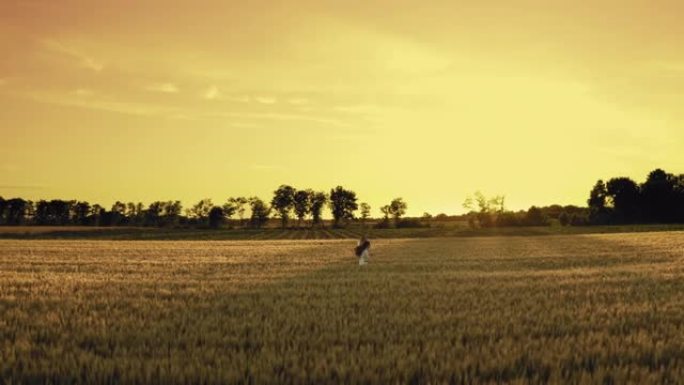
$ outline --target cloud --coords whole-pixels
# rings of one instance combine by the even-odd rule
[[[35,92],[25,94],[29,98],[42,103],[104,111],[112,112],[130,115],[145,116],[160,116],[173,118],[182,113],[181,111],[163,106],[119,101],[115,101],[93,98],[86,98],[76,95],[70,95]]]
[[[150,85],[145,88],[147,91],[165,93],[177,93],[179,92],[179,88],[173,83],[157,83],[159,84],[154,84]]]
[[[254,98],[258,103],[265,104],[274,104],[277,102],[276,98],[259,96]]]
[[[212,85],[212,86],[208,88],[204,94],[204,98],[208,100],[213,100],[219,98],[221,95],[219,90],[217,86]]]
[[[305,121],[324,124],[344,128],[350,127],[349,125],[338,120],[325,117],[311,115],[272,113],[259,113],[237,112],[218,112],[205,115],[208,117],[221,118],[252,119],[257,120],[289,121]]]
[[[74,94],[81,97],[86,97],[91,96],[95,93],[92,90],[81,88],[74,90]]]
[[[8,83],[7,79],[1,78],[0,79],[0,86],[3,86],[7,84]]]
[[[49,51],[67,56],[78,61],[81,67],[97,72],[101,72],[104,68],[104,64],[89,56],[75,48],[67,45],[56,40],[50,39],[42,40],[42,45]]]
[[[234,102],[247,103],[251,101],[251,99],[249,96],[245,95],[240,95],[242,96],[232,96],[227,98],[227,100]]]
[[[288,103],[294,105],[302,105],[309,104],[309,100],[305,98],[292,98],[288,100]]]

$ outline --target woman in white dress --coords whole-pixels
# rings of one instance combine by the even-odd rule
[[[366,265],[368,262],[370,246],[370,243],[365,236],[362,236],[358,243],[357,247],[355,249],[355,253],[359,260],[359,265],[362,266]]]

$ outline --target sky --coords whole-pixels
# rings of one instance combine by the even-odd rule
[[[339,184],[351,189],[379,215],[379,207],[397,196],[406,199],[410,215],[462,212],[464,197],[478,190],[487,195],[505,195],[508,208],[517,210],[543,204],[585,204],[588,192],[597,179],[624,175],[643,182],[648,172],[658,167],[684,174],[684,4],[680,1],[638,0],[578,2],[560,1],[411,1],[405,0],[177,1],[3,0],[0,4],[0,112],[0,196],[34,199],[81,199],[108,205],[116,201],[182,200],[186,207],[205,197],[222,204],[229,196],[260,196],[267,200],[280,184],[326,191]]]

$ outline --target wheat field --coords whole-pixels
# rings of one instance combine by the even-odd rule
[[[352,255],[353,241],[104,241],[0,240],[0,384],[128,384],[135,383],[184,384],[372,384],[675,384],[684,382],[684,232],[520,237],[389,239],[373,241],[370,265],[360,268]]]

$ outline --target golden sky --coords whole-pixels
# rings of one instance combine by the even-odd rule
[[[0,195],[6,197],[84,199],[109,205],[114,201],[182,200],[187,205],[207,196],[218,203],[233,195],[259,195],[267,199],[280,183],[328,190],[339,183],[356,191],[379,214],[378,207],[398,195],[409,203],[409,214],[459,212],[466,195],[480,189],[486,194],[506,194],[508,207],[516,210],[535,204],[583,204],[595,179],[624,175],[641,181],[656,166],[678,174],[684,172],[684,9],[682,1],[462,1],[320,1],[182,1],[3,0],[0,4],[0,122],[2,149],[0,160]]]

